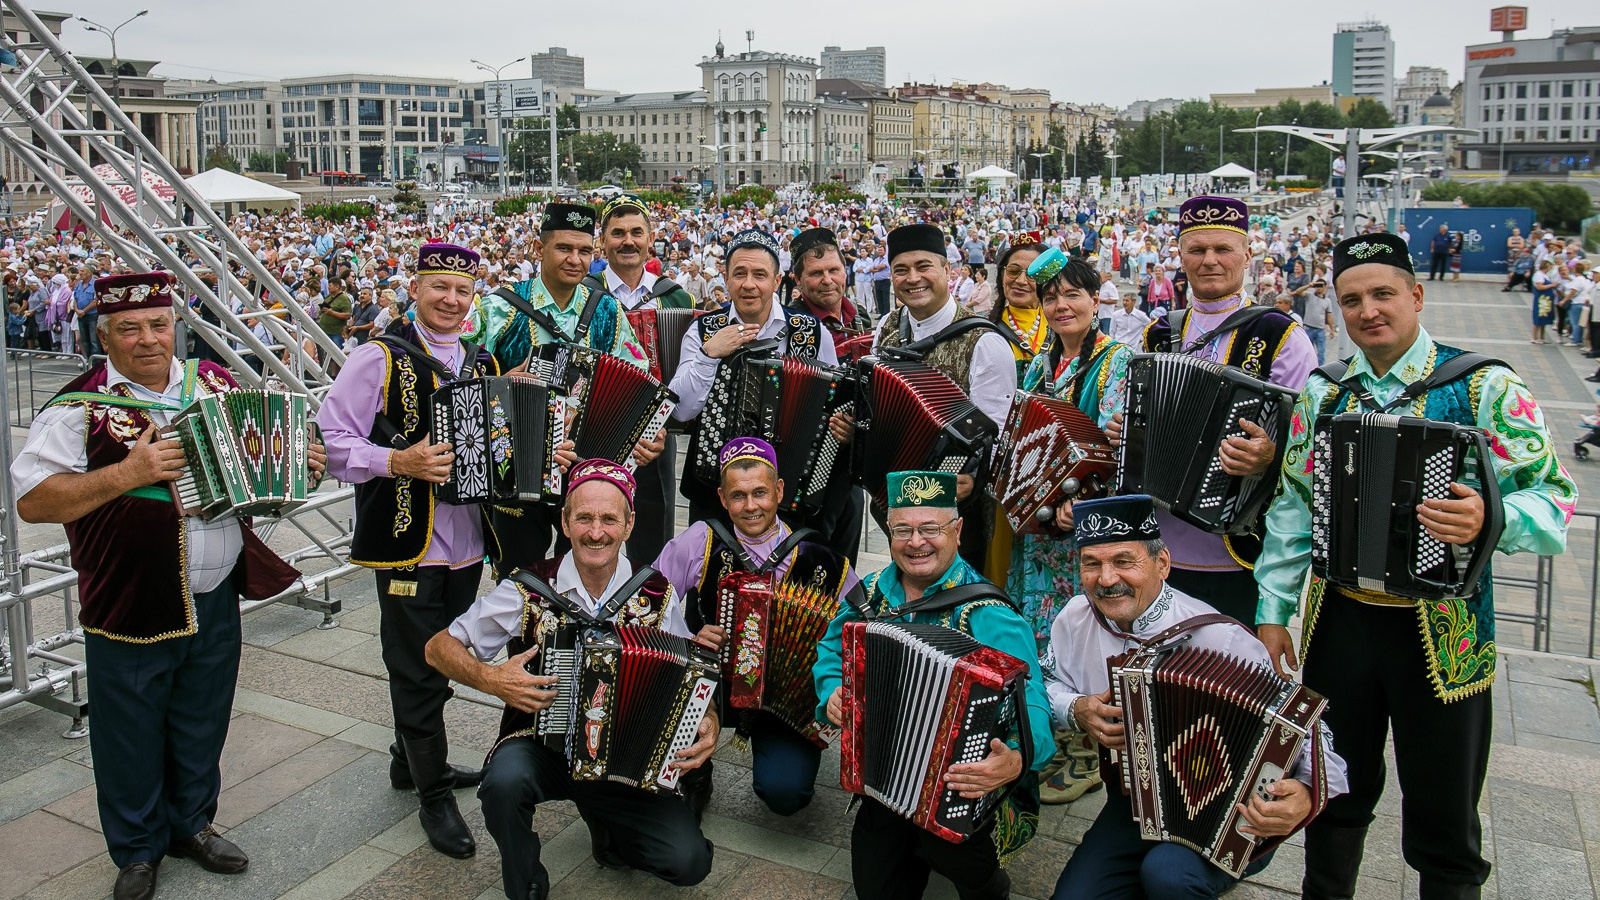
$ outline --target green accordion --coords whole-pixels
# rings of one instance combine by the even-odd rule
[[[169,483],[181,516],[199,516],[208,521],[229,516],[280,516],[305,503],[310,485],[308,461],[309,446],[307,398],[302,394],[265,390],[233,390],[224,394],[202,396],[174,415],[161,437],[179,441],[185,456],[185,468],[177,480]]]

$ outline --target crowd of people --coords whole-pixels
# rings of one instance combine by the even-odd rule
[[[1490,749],[1494,606],[1488,575],[1468,596],[1427,602],[1311,577],[1312,424],[1325,412],[1384,408],[1485,429],[1494,443],[1504,552],[1560,553],[1576,497],[1532,394],[1512,370],[1491,361],[1443,380],[1459,350],[1433,341],[1419,321],[1426,300],[1404,237],[1376,229],[1345,236],[1319,211],[1282,223],[1226,196],[1196,196],[1169,212],[1107,207],[1089,200],[979,201],[948,207],[831,204],[795,190],[765,208],[662,209],[625,194],[598,207],[554,202],[527,216],[313,222],[293,216],[239,218],[236,233],[347,354],[319,410],[312,468],[356,487],[350,560],[374,571],[394,725],[389,782],[416,795],[429,845],[452,858],[473,857],[477,846],[454,792],[476,787],[510,900],[550,895],[533,816],[541,802],[573,800],[602,866],[640,869],[678,886],[702,882],[716,852],[700,821],[715,792],[711,756],[728,730],[749,743],[751,788],[773,815],[792,815],[810,804],[827,736],[862,715],[848,706],[844,633],[860,619],[944,626],[1023,663],[1025,718],[937,778],[964,799],[1004,798],[965,841],[951,841],[870,796],[856,807],[850,847],[854,891],[864,900],[920,897],[936,871],[967,900],[1009,897],[1006,862],[1034,836],[1040,803],[1068,803],[1102,787],[1105,752],[1143,753],[1108,685],[1108,657],[1175,639],[1300,678],[1329,705],[1299,754],[1237,809],[1257,852],[1236,870],[1140,826],[1118,786],[1061,870],[1054,898],[1216,896],[1270,864],[1278,841],[1304,830],[1304,896],[1353,898],[1368,827],[1385,786],[1385,743],[1392,730],[1403,803],[1402,851],[1426,898],[1476,898],[1488,874],[1477,811]],[[93,331],[107,355],[42,410],[10,471],[24,520],[65,523],[79,580],[89,659],[97,797],[120,900],[151,898],[163,857],[188,857],[214,873],[244,872],[249,856],[212,826],[239,652],[238,596],[271,596],[293,573],[240,520],[180,518],[161,488],[182,470],[183,450],[155,432],[196,393],[232,389],[226,369],[178,347],[171,308],[186,298],[169,274],[126,274],[91,238],[60,234],[10,244],[0,265],[50,284],[68,267],[89,277]],[[980,451],[956,471],[910,468],[865,485],[838,467],[814,509],[785,504],[784,442],[721,430],[716,386],[750,349],[830,366],[870,353],[911,354],[947,378],[998,428],[1022,390],[1072,404],[1120,446],[1134,354],[1190,354],[1299,394],[1291,423],[1277,435],[1248,420],[1197,461],[1232,478],[1269,479],[1279,490],[1253,535],[1205,531],[1143,494],[1061,502],[1040,533],[1014,533],[993,491],[996,460]],[[717,615],[719,585],[742,574],[826,596],[839,610],[815,644],[806,722],[731,707],[721,691],[674,760],[671,793],[581,777],[537,730],[558,691],[534,663],[546,634],[576,617],[658,629],[717,651],[732,638]],[[689,440],[680,478],[674,438],[641,439],[624,460],[578,459],[571,439],[553,449],[566,483],[559,504],[450,504],[435,495],[467,448],[436,439],[427,398],[435,387],[466,377],[525,373],[552,348],[576,344],[646,369],[651,354],[626,313],[698,307],[669,384]],[[504,700],[506,715],[482,770],[450,765],[445,710],[456,682]],[[1417,528],[1444,544],[1471,546],[1485,526],[1485,485],[1462,482],[1411,510]],[[888,538],[888,567],[857,572],[866,507]],[[848,409],[818,424],[844,445],[866,438]],[[1341,330],[1357,349],[1344,363],[1327,359]],[[1186,466],[1192,448],[1162,448]],[[1286,626],[1304,616],[1298,645]]]

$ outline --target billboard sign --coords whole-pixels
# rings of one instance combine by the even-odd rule
[[[516,80],[488,81],[484,83],[484,116],[491,119],[545,116],[542,79],[516,79]]]

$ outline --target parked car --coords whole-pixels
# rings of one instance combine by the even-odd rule
[[[625,193],[623,188],[613,185],[602,185],[590,191],[590,195],[606,201],[610,200]]]

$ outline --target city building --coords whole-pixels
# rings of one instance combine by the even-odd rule
[[[1342,98],[1371,98],[1388,107],[1394,100],[1394,45],[1388,25],[1374,20],[1339,24],[1333,38],[1333,60],[1332,85],[1334,93]]]
[[[1232,109],[1259,109],[1273,107],[1286,100],[1294,100],[1303,104],[1318,102],[1329,105],[1334,105],[1336,90],[1330,85],[1325,83],[1317,86],[1270,88],[1259,88],[1254,91],[1245,93],[1214,93],[1210,95],[1210,102]]]
[[[1458,122],[1457,111],[1449,96],[1441,92],[1436,92],[1418,107],[1411,122],[1404,124],[1455,126]],[[1407,151],[1429,152],[1434,155],[1419,161],[1425,166],[1448,165],[1453,158],[1456,136],[1449,134],[1428,134],[1406,142],[1403,147]],[[1414,163],[1412,168],[1419,168]]]
[[[461,93],[464,100],[462,132],[464,144],[485,144],[493,141],[498,142],[499,135],[486,119],[486,95],[484,82],[474,82],[461,85]],[[552,85],[545,83],[541,85],[547,102],[553,102],[557,108],[569,105],[581,108],[596,100],[616,96],[618,92],[604,89],[567,85]]]
[[[223,146],[243,171],[253,154],[273,155],[282,148],[276,123],[284,90],[277,81],[256,81],[221,83],[215,81],[173,80],[167,83],[168,96],[199,101],[198,116],[201,159],[207,158],[215,148]]]
[[[857,50],[843,50],[837,46],[826,46],[820,56],[822,79],[847,79],[879,87],[887,87],[886,66],[886,52],[883,46],[875,46]]]
[[[923,158],[930,175],[935,175],[945,166],[954,164],[959,172],[969,172],[988,165],[1010,166],[1014,163],[1013,111],[987,96],[961,87],[906,82],[897,91],[898,97],[915,103],[913,129],[913,152]]]
[[[1600,146],[1600,26],[1559,29],[1546,38],[1515,40],[1509,31],[1503,41],[1466,46],[1463,91],[1463,126],[1481,133],[1477,138],[1463,137],[1455,145],[1466,168],[1500,170],[1516,173],[1593,171]]]
[[[642,171],[631,174],[642,184],[667,184],[680,177],[693,182],[715,180],[715,155],[702,146],[712,143],[714,133],[709,130],[708,106],[705,92],[700,90],[618,94],[597,99],[582,108],[579,115],[580,129],[587,133],[610,132],[623,141],[638,144],[642,152]],[[743,179],[730,179],[729,184],[743,183]]]
[[[529,77],[541,80],[546,88],[557,87],[571,87],[582,88],[585,84],[585,57],[571,55],[563,47],[551,47],[547,52],[530,55],[531,70]]]
[[[825,79],[817,80],[816,90],[819,97],[836,96],[866,103],[868,107],[867,143],[867,163],[884,168],[890,176],[907,173],[913,161],[913,136],[915,103],[899,98],[895,90],[850,79]]]
[[[1118,118],[1129,123],[1138,124],[1155,116],[1174,113],[1186,100],[1171,98],[1163,98],[1158,100],[1142,100],[1131,103],[1118,114]]]
[[[310,173],[340,172],[388,180],[418,177],[424,173],[417,158],[424,149],[461,142],[464,100],[458,80],[451,79],[365,74],[346,74],[283,79],[278,119],[280,145],[294,158],[302,161]]]
[[[1435,94],[1448,93],[1451,87],[1447,70],[1442,68],[1423,66],[1411,66],[1396,88],[1395,99],[1390,109],[1397,125],[1417,124],[1423,104],[1427,103]]]
[[[167,78],[153,73],[159,61],[119,58],[114,61],[110,58],[78,56],[77,60],[102,88],[117,98],[119,106],[140,131],[181,174],[188,175],[198,172],[202,159],[197,118],[200,101],[167,95]],[[94,112],[89,117],[95,127],[106,127],[103,113]],[[76,104],[81,111],[87,107],[80,98]]]
[[[817,166],[811,180],[819,182],[828,181],[839,181],[852,186],[861,182],[866,175],[868,163],[870,108],[867,102],[835,95],[819,94],[817,98],[817,112],[816,147],[813,153]]]
[[[815,85],[819,68],[813,58],[753,50],[728,55],[720,39],[713,54],[698,63],[714,127],[709,144],[720,148],[723,169],[722,186],[752,183],[771,185],[810,180],[814,177],[817,113]]]

